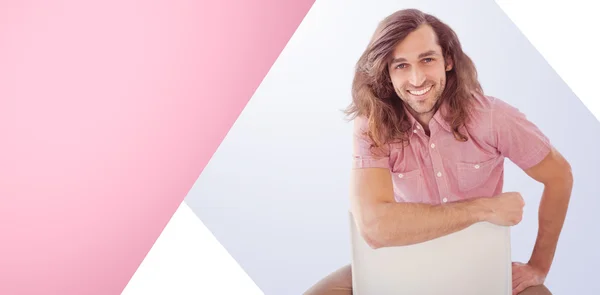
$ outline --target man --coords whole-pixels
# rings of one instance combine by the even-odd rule
[[[379,25],[369,45],[358,62],[353,83],[353,101],[347,111],[355,120],[353,171],[351,209],[361,235],[372,248],[409,245],[437,238],[463,229],[477,222],[487,221],[502,226],[518,225],[522,217],[524,201],[518,192],[502,192],[504,159],[508,158],[544,187],[539,210],[539,230],[531,258],[527,263],[512,263],[513,294],[552,294],[543,284],[549,271],[566,214],[573,183],[570,166],[539,129],[515,108],[501,100],[484,94],[478,81],[475,66],[464,52],[454,31],[435,17],[414,9],[400,10],[385,18]],[[351,266],[347,265],[327,276],[307,291],[306,295],[352,294]]]

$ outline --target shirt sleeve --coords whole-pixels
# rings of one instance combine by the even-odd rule
[[[352,168],[389,168],[390,150],[387,145],[381,148],[371,148],[373,142],[366,133],[368,130],[368,120],[363,117],[358,117],[354,119],[353,136],[353,161]]]
[[[543,160],[548,154],[552,148],[550,141],[536,125],[527,119],[525,115],[516,108],[501,100],[496,98],[494,100],[492,112],[492,132],[495,138],[497,149],[504,156],[509,159],[519,167],[524,170],[531,168]]]

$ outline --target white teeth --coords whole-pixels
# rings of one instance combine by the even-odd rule
[[[433,86],[429,86],[428,88],[418,91],[413,91],[409,90],[409,94],[410,92],[411,94],[419,96],[424,94],[428,92],[432,87]]]

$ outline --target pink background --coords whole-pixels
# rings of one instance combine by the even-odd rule
[[[174,0],[148,1],[115,0],[105,1],[5,1],[0,1],[0,232],[0,294],[119,294],[125,286],[180,203],[314,1],[241,0],[209,1]]]

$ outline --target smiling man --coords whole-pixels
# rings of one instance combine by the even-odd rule
[[[361,235],[372,248],[410,245],[434,239],[463,229],[475,223],[485,221],[504,226],[516,226],[522,219],[524,200],[518,192],[503,192],[504,159],[508,158],[544,187],[538,214],[539,228],[536,242],[529,262],[513,262],[513,294],[552,294],[543,284],[549,272],[568,207],[573,181],[570,166],[542,132],[517,109],[500,99],[484,94],[479,82],[474,64],[464,52],[454,31],[435,17],[414,9],[396,11],[380,23],[366,50],[358,61],[353,84],[353,100],[347,112],[355,121],[351,208]],[[329,275],[310,288],[304,295],[352,295],[351,266],[347,265]]]

